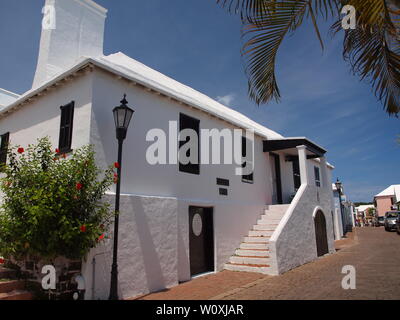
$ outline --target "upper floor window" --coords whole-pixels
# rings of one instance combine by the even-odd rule
[[[318,167],[314,167],[315,181],[317,187],[320,187],[321,186],[320,175],[320,169]]]
[[[255,182],[254,181],[253,162],[252,156],[252,152],[248,152],[250,151],[252,146],[250,145],[252,142],[243,136],[242,139],[242,157],[243,161],[242,168],[246,168],[247,171],[249,169],[247,168],[252,168],[252,172],[246,175],[242,175],[242,182],[251,183]]]
[[[73,128],[74,108],[75,104],[73,100],[72,102],[66,105],[60,107],[61,111],[60,133],[59,138],[59,147],[60,153],[66,153],[71,151],[72,139]]]
[[[182,172],[199,175],[200,173],[200,145],[199,141],[200,133],[199,135],[200,127],[200,120],[191,117],[181,113],[180,116],[180,124],[179,133],[186,129],[190,129],[194,131],[197,135],[198,139],[197,140],[197,146],[195,146],[197,149],[197,161],[186,163],[181,163],[179,160],[179,171]],[[190,141],[189,135],[184,141],[179,141],[179,148],[180,148]],[[191,158],[191,152],[194,152],[193,148],[188,148],[186,152],[186,158],[189,159]]]
[[[0,167],[7,162],[7,155],[9,140],[9,133],[4,133],[6,134],[0,135]]]

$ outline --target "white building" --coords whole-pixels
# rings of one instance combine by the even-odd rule
[[[98,163],[104,167],[115,162],[117,146],[112,110],[125,94],[135,112],[124,147],[119,250],[118,260],[120,297],[127,298],[173,286],[198,274],[226,269],[261,272],[276,275],[313,260],[324,254],[334,252],[334,219],[331,180],[332,166],[326,163],[326,150],[304,137],[287,138],[253,121],[241,114],[121,53],[103,56],[103,33],[107,10],[90,0],[47,0],[45,4],[55,6],[56,29],[43,29],[38,64],[32,89],[20,96],[16,95],[0,112],[0,136],[13,144],[25,146],[44,136],[49,136],[54,145],[67,152],[87,144],[93,144],[96,150]],[[170,145],[177,143],[178,126],[182,129],[252,129],[255,134],[254,143],[253,174],[243,177],[235,174],[236,164],[206,165],[150,164],[146,159],[146,152],[153,141],[146,141],[146,134],[155,127],[167,132]],[[82,272],[87,286],[86,299],[108,298],[111,264],[111,241],[93,250],[85,261]],[[178,122],[177,127],[170,128],[170,122]],[[107,196],[113,202],[113,189]],[[171,152],[168,156],[174,159],[176,153]]]

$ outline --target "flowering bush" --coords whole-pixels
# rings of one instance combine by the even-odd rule
[[[109,209],[109,205],[101,200],[105,192],[112,184],[114,180],[113,167],[109,168],[103,172],[95,165],[94,152],[90,145],[77,150],[68,156],[59,154],[58,150],[53,150],[48,138],[38,139],[37,145],[30,145],[25,149],[21,147],[10,147],[8,154],[9,163],[3,167],[3,176],[0,180],[0,189],[3,194],[3,202],[0,208],[0,256],[22,259],[28,256],[43,259],[52,259],[59,256],[75,259],[83,258],[91,248],[104,238],[113,216]]]

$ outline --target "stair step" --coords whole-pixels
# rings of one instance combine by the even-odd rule
[[[267,265],[270,261],[269,257],[247,257],[237,256],[233,256],[229,258],[229,263],[235,264],[254,265]]]
[[[240,249],[241,249],[248,250],[246,249],[255,250],[264,250],[268,249],[268,243],[246,243],[244,242],[240,244]]]
[[[251,237],[246,237],[244,238],[244,242],[251,243],[268,243],[270,237],[253,237],[249,236]]]
[[[267,214],[261,215],[261,219],[282,219],[282,217],[283,217],[285,213],[278,214],[274,213],[272,214]]]
[[[281,219],[274,221],[270,221],[267,219],[261,219],[257,221],[257,225],[267,225],[272,227],[276,227],[278,226]]]
[[[25,289],[25,284],[23,281],[13,280],[9,280],[11,281],[0,282],[0,293],[7,293],[16,290],[21,290]]]
[[[274,231],[269,230],[252,230],[251,232],[250,230],[248,236],[251,237],[268,237],[268,238],[272,235]]]
[[[33,299],[33,295],[29,292],[24,290],[13,290],[13,291],[6,293],[0,293],[0,300],[31,300]]]
[[[238,256],[251,257],[265,257],[269,256],[269,250],[263,249],[264,250],[256,249],[237,249],[234,253]]]
[[[268,274],[270,271],[270,266],[268,265],[250,265],[238,264],[226,263],[224,267],[226,270],[244,272],[252,272],[257,273]]]
[[[287,210],[290,206],[290,204],[283,204],[281,205],[267,205],[265,208],[265,210]]]
[[[258,225],[254,225],[253,230],[258,231],[274,231],[278,225],[266,224],[256,224]]]

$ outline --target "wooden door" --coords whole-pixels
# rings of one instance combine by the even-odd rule
[[[326,223],[324,215],[322,211],[318,211],[314,219],[315,229],[316,238],[317,254],[318,256],[322,256],[328,253],[329,252],[328,248],[328,244],[326,227]]]
[[[191,275],[194,276],[203,273],[214,271],[214,241],[213,218],[213,208],[204,208],[191,206],[189,209],[189,240],[190,262]]]

